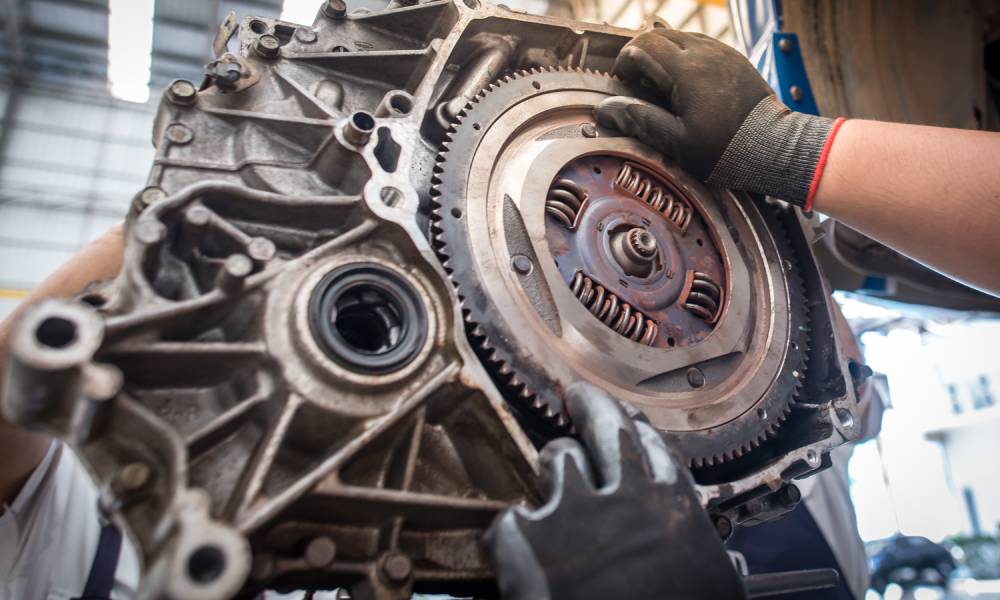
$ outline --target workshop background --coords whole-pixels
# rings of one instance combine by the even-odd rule
[[[154,153],[150,140],[152,121],[161,92],[172,79],[200,81],[218,25],[230,11],[311,23],[320,0],[3,0],[0,10],[0,316],[4,317],[51,271],[107,228],[122,220],[135,193],[143,187]],[[1000,404],[997,399],[1000,367],[988,349],[1000,338],[1000,321],[976,315],[889,305],[859,296],[841,296],[846,313],[861,338],[887,407],[880,437],[857,448],[851,467],[852,493],[857,505],[860,532],[874,552],[898,534],[923,536],[948,547],[961,564],[949,597],[1000,598],[1000,483],[995,462],[1000,452]],[[722,0],[522,0],[505,3],[516,9],[635,27],[654,14],[680,29],[706,33],[737,47],[729,11]],[[938,590],[920,589],[913,594],[920,599],[945,597]],[[376,0],[349,3],[351,8],[378,8]],[[892,586],[885,596],[898,598],[903,592]]]

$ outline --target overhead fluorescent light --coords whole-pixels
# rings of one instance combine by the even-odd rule
[[[280,18],[285,21],[311,26],[319,9],[322,4],[322,0],[284,0],[283,6]]]
[[[151,71],[151,59],[155,0],[109,0],[108,79],[112,96],[124,100],[134,102],[146,102],[150,96],[149,86]]]

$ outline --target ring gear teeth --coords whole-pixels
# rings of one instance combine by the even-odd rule
[[[444,267],[457,291],[462,306],[468,338],[497,385],[515,410],[526,412],[549,428],[540,439],[570,432],[572,426],[559,406],[553,406],[536,394],[538,387],[517,374],[516,356],[493,343],[488,332],[489,316],[477,312],[475,303],[468,300],[469,293],[480,293],[474,281],[463,281],[454,264],[454,260],[466,260],[463,253],[451,254],[444,214],[453,209],[465,210],[465,206],[451,205],[461,199],[442,190],[447,177],[465,178],[468,173],[454,173],[449,164],[449,155],[459,146],[458,157],[471,157],[475,148],[464,147],[489,128],[489,124],[513,104],[536,94],[560,90],[546,85],[545,77],[573,74],[594,77],[597,83],[621,86],[620,80],[606,73],[587,69],[547,67],[519,71],[504,75],[470,98],[447,129],[433,168],[430,193],[432,212],[430,220],[430,237]],[[707,444],[690,444],[701,436],[699,431],[672,437],[693,468],[714,466],[740,458],[774,436],[787,417],[801,389],[808,348],[808,319],[802,278],[795,265],[786,233],[775,215],[766,213],[777,208],[761,208],[771,230],[782,263],[792,267],[786,270],[792,331],[787,358],[769,395],[755,403],[749,410],[768,404],[764,417],[749,421],[753,431],[732,440],[724,436],[703,439]],[[466,125],[476,113],[486,110],[485,118],[478,120],[481,126],[478,130]],[[529,81],[542,80],[542,86],[533,90]]]

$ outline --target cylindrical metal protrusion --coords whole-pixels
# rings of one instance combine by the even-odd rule
[[[195,101],[197,93],[197,89],[191,81],[177,79],[170,84],[166,91],[166,95],[167,99],[176,104],[181,105],[190,105]]]
[[[329,18],[337,19],[341,19],[346,16],[347,6],[344,0],[329,0],[323,5],[322,10],[323,14]]]
[[[618,234],[612,239],[610,244],[611,252],[616,261],[625,273],[637,277],[647,277],[652,273],[655,265],[655,260],[658,254],[658,245],[654,236],[648,231],[640,227],[635,227],[624,232]]]
[[[365,111],[356,111],[346,120],[343,131],[345,139],[352,144],[359,146],[365,145],[369,140],[375,128],[375,121],[373,116],[369,113]]]
[[[252,273],[254,265],[251,259],[247,256],[243,254],[232,254],[225,261],[218,275],[218,287],[226,292],[233,292],[239,290],[242,286],[246,278]]]
[[[305,561],[311,568],[320,569],[328,566],[333,563],[336,553],[336,546],[334,542],[330,537],[324,536],[320,536],[310,541],[306,549],[305,556]]]
[[[276,36],[268,34],[265,34],[258,37],[253,44],[253,50],[260,56],[268,58],[275,58],[280,52],[280,42]]]
[[[382,561],[381,570],[386,580],[390,583],[398,585],[405,583],[412,576],[413,567],[411,559],[400,551],[390,551],[384,556]]]
[[[43,428],[64,436],[77,433],[85,436],[93,410],[92,400],[104,400],[114,395],[121,386],[121,374],[115,368],[96,366],[91,361],[103,338],[104,323],[93,309],[81,303],[58,300],[46,300],[28,310],[16,325],[10,342],[3,393],[3,411],[5,418],[16,424],[31,428]]]

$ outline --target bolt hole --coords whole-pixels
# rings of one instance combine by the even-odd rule
[[[767,413],[765,409],[763,408],[758,408],[756,412],[757,416],[762,419],[766,418]]]
[[[601,168],[597,166],[594,166],[593,169],[593,173],[597,175],[600,175],[602,172]]]
[[[814,450],[809,450],[806,455],[806,460],[811,463],[813,463],[817,461],[817,456]]]
[[[250,24],[250,28],[252,32],[259,35],[265,33],[267,30],[267,24],[259,20],[253,20]]]
[[[676,345],[676,341],[673,337],[669,337],[668,336],[667,341],[668,346],[673,347]]]
[[[479,4],[478,0],[463,0],[465,5],[470,9],[474,9],[478,8]]]
[[[77,336],[77,328],[75,323],[67,319],[60,317],[48,317],[41,322],[36,330],[36,338],[40,344],[51,348],[60,349],[64,348],[73,342]]]
[[[532,83],[533,88],[537,90],[540,90],[541,88],[540,82],[534,81]]]
[[[361,132],[371,132],[375,126],[375,121],[371,114],[363,111],[356,111],[351,118],[353,123]]]
[[[853,428],[854,424],[854,420],[853,416],[850,412],[845,409],[836,409],[836,415],[838,420],[842,427],[849,429]]]
[[[412,102],[410,98],[401,94],[390,96],[389,105],[396,113],[403,115],[408,114],[412,109]]]
[[[343,53],[350,52],[350,49],[344,46],[340,45],[336,46],[334,46],[331,50],[332,52],[337,53]]]
[[[336,302],[334,325],[345,342],[360,352],[371,354],[379,354],[387,352],[396,346],[402,336],[404,325],[399,307],[396,301],[382,290],[371,285],[360,285],[339,296]]]
[[[481,125],[478,123],[474,123],[473,125],[473,129],[477,131],[478,131],[481,129]]]
[[[797,343],[793,342],[790,345],[790,346],[793,351],[797,351],[799,349],[799,345]]]
[[[199,548],[190,555],[187,565],[188,575],[196,582],[202,584],[207,584],[219,578],[225,570],[226,562],[225,555],[219,547],[212,545],[206,545]]]
[[[697,245],[699,246],[703,246],[704,244],[704,243],[703,239],[699,238],[696,241]]]
[[[653,27],[656,28],[666,28],[666,24],[660,21],[654,21],[653,23]]]
[[[462,217],[462,212],[460,209],[456,208],[452,208],[450,212],[453,217],[457,219]]]

